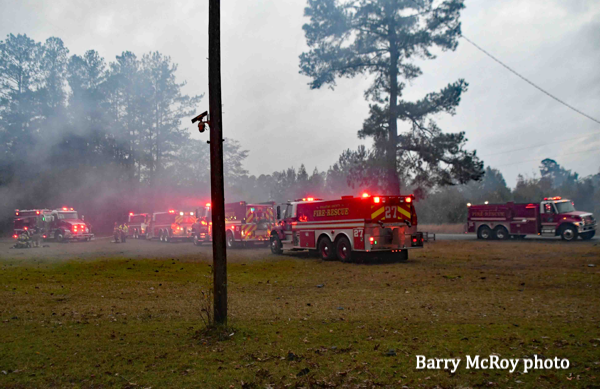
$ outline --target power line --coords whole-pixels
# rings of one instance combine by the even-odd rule
[[[556,157],[551,158],[554,159],[558,159],[562,157],[567,156],[578,154],[585,154],[593,152],[597,153],[599,151],[595,149],[591,149],[591,150],[576,152],[565,154],[560,155]],[[526,160],[517,162],[499,165],[495,165],[494,168],[499,167],[507,166],[516,165],[528,162],[539,161],[539,157],[534,159]]]
[[[511,72],[532,86],[553,99],[569,108],[574,111],[587,118],[599,124],[600,124],[600,120],[598,120],[567,103],[543,89],[525,77],[520,74],[510,67],[476,44],[464,35],[459,32],[459,36],[460,36],[470,43],[479,50],[488,56]]]
[[[487,158],[487,157],[499,155],[519,151],[535,148],[537,148],[549,145],[560,143],[571,142],[571,141],[596,135],[600,135],[600,133],[596,132],[592,132],[594,133],[588,133],[585,135],[568,139],[561,140],[542,144],[515,149],[508,150],[486,155],[480,156],[483,158]]]
[[[596,119],[574,107],[548,92],[519,73],[504,63],[481,47],[465,36],[462,33],[458,32],[458,35],[463,38],[479,50],[488,56],[514,74],[532,86],[553,99],[569,108],[574,111],[587,118],[599,124],[600,124],[600,120]],[[421,7],[415,0],[411,0],[417,7]],[[449,28],[452,29],[445,21],[440,21]],[[435,11],[433,9],[428,12]]]

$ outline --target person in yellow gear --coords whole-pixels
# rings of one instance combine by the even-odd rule
[[[128,233],[128,228],[127,224],[121,224],[119,227],[119,228],[121,235],[121,242],[125,243]]]

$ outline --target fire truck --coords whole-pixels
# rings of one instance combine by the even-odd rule
[[[151,215],[147,213],[135,214],[132,212],[130,212],[128,218],[128,237],[131,237],[135,239],[145,238],[147,233],[148,228],[150,224]]]
[[[75,240],[90,241],[94,236],[89,229],[89,228],[83,220],[79,218],[78,213],[73,208],[65,207],[53,210],[44,210],[42,219],[44,223],[44,239],[54,240],[60,242]]]
[[[492,204],[474,205],[468,204],[468,219],[466,227],[466,233],[476,233],[478,239],[496,239],[501,240],[514,238],[523,238],[527,235],[552,236],[559,236],[566,241],[573,241],[579,236],[584,240],[588,240],[594,237],[597,223],[592,214],[588,212],[576,211],[573,201],[559,197],[544,198],[540,203],[517,204],[512,202],[504,204]]]
[[[43,228],[43,212],[50,212],[46,209],[39,209],[23,210],[15,209],[15,217],[13,220],[13,232],[12,236],[14,239],[18,239],[19,235],[25,231],[30,230],[36,228]]]
[[[270,242],[270,232],[275,223],[274,210],[275,202],[253,203],[248,203],[244,201],[225,204],[226,243],[229,248],[244,246],[257,245],[268,246]],[[194,244],[199,246],[203,243],[212,241],[212,225],[211,206],[208,202],[203,210],[198,210],[199,217],[197,222],[193,227],[193,240]]]
[[[317,250],[323,260],[333,260],[338,259],[344,262],[351,262],[355,252],[359,252],[391,255],[399,259],[408,260],[408,249],[423,248],[423,234],[417,231],[417,215],[413,204],[414,196],[372,196],[365,193],[361,197],[345,196],[335,200],[323,200],[311,198],[303,198],[277,206],[277,215],[278,225],[271,231],[271,252],[279,255],[284,250]]]
[[[159,241],[167,243],[178,240],[189,240],[192,236],[192,226],[196,221],[195,212],[174,210],[172,209],[165,212],[159,212],[153,213],[149,225],[146,230],[146,239],[159,239]]]

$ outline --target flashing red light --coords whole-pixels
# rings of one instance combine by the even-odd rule
[[[206,207],[211,207],[211,203],[206,203]]]
[[[405,201],[408,203],[411,203],[412,202],[412,198],[410,197],[406,197]]]
[[[365,198],[369,197],[370,195],[369,194],[365,192],[365,193],[362,194],[362,197]]]
[[[412,239],[413,243],[417,243],[417,238],[414,238]]]
[[[70,208],[71,211],[75,210],[73,209],[75,208]]]
[[[67,207],[63,207],[62,209],[63,211],[67,211],[69,209]]]
[[[563,198],[560,196],[556,196],[554,197],[544,198],[544,201],[553,200],[560,200]]]
[[[203,225],[207,225],[207,222],[203,220],[202,222],[201,220],[201,224]]]
[[[38,211],[36,211],[36,214],[39,215],[41,213]]]
[[[307,201],[314,201],[314,198],[313,197],[309,197],[308,196]]]
[[[380,203],[381,200],[380,197],[375,197],[373,198],[374,202],[375,203]]]
[[[374,242],[374,237],[370,237],[369,240],[370,244],[373,244]]]
[[[135,213],[131,212],[130,211],[129,216],[133,216],[134,214]]]
[[[17,236],[19,235],[15,234],[14,233],[13,238],[17,239],[19,237]]]
[[[41,236],[45,239],[48,237],[45,235]]]
[[[174,214],[176,212],[173,210],[169,210],[168,213]]]
[[[235,225],[232,225],[231,228],[233,230],[235,230]]]
[[[15,212],[15,215],[18,216],[19,214],[19,212]]]
[[[25,225],[24,230],[27,231],[28,229],[27,225],[26,227]]]

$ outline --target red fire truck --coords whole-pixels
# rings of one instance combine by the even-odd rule
[[[43,216],[44,212],[50,212],[46,209],[41,209],[21,210],[17,209],[15,212],[15,217],[13,220],[13,232],[12,237],[16,239],[20,236],[19,235],[25,231],[30,230],[37,228],[43,228]]]
[[[225,204],[226,236],[227,246],[231,248],[239,246],[259,245],[268,246],[270,241],[270,232],[275,222],[274,213],[274,202],[256,203],[248,203],[244,201]],[[212,227],[211,208],[210,203],[207,203],[204,209],[198,211],[199,216],[198,221],[193,227],[194,232],[193,241],[195,245],[200,245],[205,242],[210,242],[212,239]]]
[[[271,250],[275,255],[285,250],[317,250],[324,261],[339,259],[345,262],[351,261],[355,252],[361,252],[385,254],[392,253],[400,259],[408,260],[408,249],[423,247],[423,234],[417,231],[417,216],[413,204],[414,196],[371,196],[364,193],[362,197],[344,196],[336,200],[325,200],[306,198],[293,201],[277,207],[277,216],[278,224],[271,233]]]
[[[174,209],[163,212],[157,212],[152,214],[149,226],[146,230],[146,239],[158,239],[162,242],[169,242],[179,240],[189,240],[192,236],[192,226],[196,221],[195,212],[172,210]]]
[[[135,239],[139,239],[140,237],[145,238],[147,233],[148,228],[150,224],[151,215],[147,213],[135,214],[130,211],[128,219],[128,237],[131,237]]]
[[[539,203],[517,204],[511,202],[504,204],[498,204],[468,205],[468,219],[466,227],[466,233],[476,233],[478,239],[496,239],[503,240],[512,237],[523,238],[527,235],[554,236],[559,236],[566,241],[576,240],[579,235],[584,241],[594,237],[597,223],[592,214],[588,212],[576,211],[572,201],[558,197],[549,197]]]
[[[79,218],[78,213],[73,208],[63,207],[62,208],[53,210],[43,210],[44,234],[44,238],[60,242],[72,240],[78,240],[87,241],[91,240],[95,235],[90,232],[89,228],[83,220]]]

